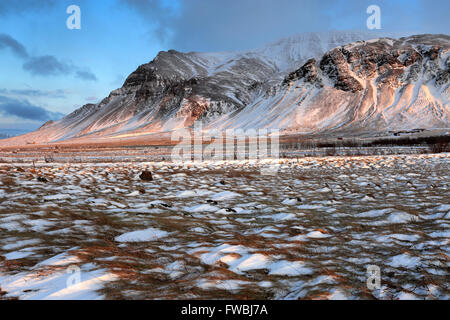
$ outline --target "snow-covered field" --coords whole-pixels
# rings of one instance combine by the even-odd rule
[[[0,298],[41,299],[183,299],[199,298],[268,299],[371,299],[449,299],[450,209],[450,154],[408,155],[306,158],[257,163],[240,161],[173,164],[168,162],[134,163],[20,164],[0,164]],[[381,290],[370,291],[366,286],[368,264],[379,266],[381,273]],[[153,172],[154,181],[146,182],[139,179],[140,172],[147,169]]]

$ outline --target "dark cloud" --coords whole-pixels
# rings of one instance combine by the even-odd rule
[[[17,40],[6,34],[0,34],[0,50],[3,49],[8,48],[18,57],[24,60],[23,69],[31,74],[41,76],[51,76],[66,75],[74,73],[77,78],[88,81],[97,81],[96,75],[90,71],[76,66],[70,63],[62,61],[56,57],[51,55],[35,56],[29,56],[29,55],[25,47]]]
[[[179,7],[168,7],[165,0],[120,0],[140,14],[149,25],[154,38],[160,40],[163,45],[182,51],[215,51],[248,49],[258,47],[268,42],[299,33],[333,30],[367,30],[366,21],[368,17],[366,10],[369,5],[376,4],[381,7],[383,31],[393,32],[450,33],[450,20],[448,16],[450,0],[420,0],[416,1],[404,0],[393,1],[389,0],[231,0],[179,0]]]
[[[0,34],[0,50],[9,48],[17,57],[22,58],[28,58],[28,54],[26,48],[20,43],[19,42],[8,35],[4,34]]]
[[[321,31],[328,28],[328,20],[322,19],[320,24],[316,22],[317,17],[310,12],[319,12],[324,5],[323,1],[311,0],[302,1],[294,0],[260,0],[218,1],[189,0],[183,2],[181,15],[173,19],[173,44],[187,50],[231,50],[248,49],[258,47],[265,43],[285,37],[307,31]],[[167,25],[167,29],[171,29],[171,25]]]
[[[24,12],[32,10],[35,11],[40,10],[38,11],[46,10],[51,7],[55,5],[57,1],[55,0],[0,0],[0,15],[15,14]]]
[[[232,0],[228,1],[218,0],[198,0],[180,1],[180,9],[171,9],[164,5],[164,1],[158,0],[121,0],[142,15],[144,19],[152,25],[153,34],[163,43],[181,51],[203,51],[232,50],[253,48],[269,41],[306,31],[313,31],[306,28],[299,28],[299,21],[304,26],[317,25],[315,18],[310,12],[319,10],[322,5],[322,1],[312,0],[301,1],[295,0]],[[320,29],[327,28],[327,20],[322,20]]]
[[[3,96],[0,96],[0,113],[4,116],[11,116],[20,118],[28,120],[43,121],[54,120],[58,120],[65,116],[61,113],[49,111],[41,107],[32,104],[26,100],[19,100]]]
[[[76,73],[76,77],[82,79],[82,80],[93,81],[97,81],[97,79],[96,75],[89,71],[78,70]]]
[[[86,101],[91,102],[95,102],[99,101],[99,98],[95,96],[89,96],[91,97],[87,97],[86,100]]]
[[[59,61],[56,57],[48,55],[43,56],[33,57],[28,59],[28,61],[23,64],[23,69],[29,72],[34,75],[40,75],[44,76],[55,75],[64,75],[68,74],[73,71],[73,66],[69,65],[66,63]]]
[[[161,43],[167,43],[169,39],[170,34],[169,27],[175,20],[176,16],[174,10],[164,5],[163,1],[157,0],[120,0],[125,4],[138,11],[139,14],[143,15],[144,19],[153,25],[154,29],[151,36],[156,36]]]

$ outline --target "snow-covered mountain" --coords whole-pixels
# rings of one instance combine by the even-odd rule
[[[313,58],[309,60],[299,69],[289,74],[281,84],[276,86],[257,98],[241,112],[223,115],[214,120],[209,126],[222,129],[233,128],[283,128],[286,133],[340,131],[351,133],[364,131],[369,132],[423,128],[448,128],[450,118],[449,89],[450,59],[450,37],[443,35],[421,35],[397,39],[386,38],[355,42],[330,50],[319,60]]]
[[[445,35],[427,35],[413,36],[396,40],[392,38],[374,38],[374,32],[331,32],[327,33],[308,33],[284,39],[263,48],[244,52],[200,53],[195,52],[183,53],[175,51],[161,52],[152,62],[140,66],[127,79],[122,87],[114,91],[98,104],[88,104],[57,122],[49,122],[36,132],[21,137],[22,140],[37,142],[58,141],[83,137],[87,138],[129,136],[155,132],[164,132],[191,126],[195,120],[201,120],[211,128],[278,128],[288,132],[315,132],[339,130],[350,131],[447,127],[449,115],[449,59],[450,37]]]

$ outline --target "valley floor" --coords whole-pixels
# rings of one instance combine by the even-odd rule
[[[176,164],[168,162],[58,163],[0,163],[0,299],[222,299],[450,299],[448,278],[450,246],[450,153],[436,154],[316,157],[255,162],[233,161]],[[370,290],[367,286],[368,265],[379,266],[381,273],[381,289]],[[146,183],[138,178],[143,169],[152,171],[154,180]]]

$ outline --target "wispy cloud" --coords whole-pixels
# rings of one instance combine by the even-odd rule
[[[0,89],[0,94],[9,95],[14,95],[24,97],[38,97],[59,98],[66,98],[66,94],[70,93],[69,92],[68,90],[59,89],[55,90],[51,90],[25,89]]]
[[[11,116],[16,117],[27,120],[41,121],[56,120],[61,119],[64,115],[61,113],[56,112],[52,112],[41,107],[32,104],[27,100],[20,100],[7,97],[4,96],[0,96],[0,114],[6,117]]]
[[[96,75],[89,71],[85,70],[78,70],[76,73],[76,77],[84,80],[91,81],[97,81],[97,79]]]
[[[99,100],[99,98],[95,96],[89,96],[91,97],[87,97],[85,100],[89,102],[98,102]]]
[[[0,50],[5,49],[10,49],[14,55],[15,55],[20,58],[24,59],[28,58],[28,53],[25,47],[20,43],[19,42],[8,35],[4,34],[0,34]]]
[[[87,81],[97,81],[96,75],[87,69],[79,67],[69,62],[65,62],[52,55],[32,56],[29,55],[25,46],[15,39],[8,35],[0,33],[0,50],[5,49],[10,49],[14,55],[24,60],[23,69],[33,75],[42,76],[56,76],[72,74],[77,78]]]

